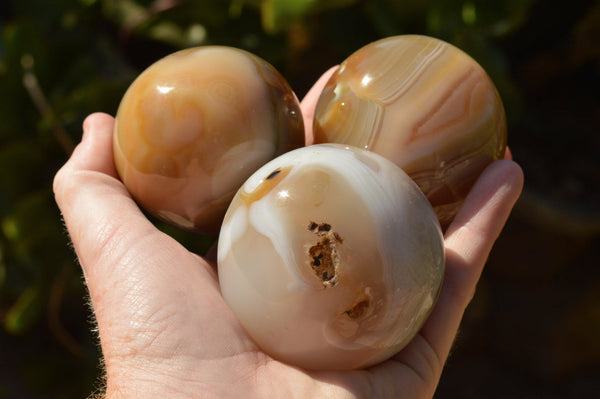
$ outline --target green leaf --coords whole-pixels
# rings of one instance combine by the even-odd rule
[[[43,168],[45,156],[34,139],[23,139],[6,145],[0,148],[0,214],[4,213],[18,197],[37,187],[42,181],[40,172]]]
[[[49,189],[43,189],[31,193],[19,199],[14,208],[1,222],[2,232],[11,245],[11,250],[16,258],[22,262],[27,263],[37,259],[47,267],[37,272],[41,275],[52,273],[65,258],[66,247],[59,216],[53,197]]]
[[[489,37],[501,37],[514,32],[524,24],[527,16],[535,0],[502,0],[498,1],[476,0],[465,1],[461,0],[433,0],[427,12],[426,25],[429,34],[439,37],[448,39],[460,34],[467,28],[472,29],[481,35]]]
[[[580,19],[574,27],[572,34],[573,38],[572,53],[576,63],[580,64],[590,60],[594,60],[598,63],[598,67],[600,67],[600,47],[598,44],[598,40],[600,37],[600,0],[592,7],[591,7],[584,17]]]
[[[6,280],[7,270],[4,254],[5,250],[4,251],[4,247],[1,242],[0,245],[0,291],[1,293]]]
[[[147,20],[151,15],[150,11],[144,6],[133,0],[108,0],[103,2],[105,14],[115,21],[120,26],[129,29],[133,29]]]
[[[301,20],[306,16],[310,14],[323,12],[327,10],[343,8],[354,4],[357,0],[267,0],[263,0],[261,4],[261,10],[263,27],[265,31],[271,34],[280,33],[290,26]]]
[[[18,335],[28,330],[39,318],[39,316],[43,308],[44,298],[42,287],[39,285],[32,285],[24,291],[13,305],[8,311],[3,322],[5,330],[11,334]]]

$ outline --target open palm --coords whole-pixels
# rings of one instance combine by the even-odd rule
[[[487,256],[522,188],[523,177],[520,168],[510,160],[498,161],[488,167],[471,192],[459,214],[446,233],[445,240],[447,261],[445,281],[436,307],[421,331],[406,348],[392,359],[366,370],[335,372],[312,372],[289,366],[270,358],[249,338],[221,296],[213,256],[202,258],[188,251],[177,242],[157,229],[146,219],[118,178],[113,161],[112,144],[113,118],[104,114],[93,114],[85,120],[83,138],[70,159],[57,174],[54,187],[57,200],[82,267],[96,318],[107,375],[106,397],[292,398],[428,398],[432,397],[465,309],[472,297]],[[331,70],[315,86],[301,104],[309,128],[318,93]]]

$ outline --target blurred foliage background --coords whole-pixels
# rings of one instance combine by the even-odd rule
[[[440,385],[436,398],[577,398],[597,395],[596,380],[600,367],[600,270],[599,265],[600,199],[600,1],[480,0],[81,0],[1,0],[0,11],[0,398],[82,398],[98,387],[101,374],[99,355],[80,271],[53,198],[51,186],[54,173],[65,162],[81,134],[81,123],[87,114],[100,110],[114,115],[121,96],[138,73],[154,61],[180,48],[217,43],[246,49],[266,59],[281,71],[301,98],[320,74],[366,43],[392,34],[421,33],[447,40],[469,53],[487,69],[505,102],[509,125],[509,146],[526,173],[526,189],[491,256]],[[203,252],[211,239],[192,237],[161,226],[194,251]]]

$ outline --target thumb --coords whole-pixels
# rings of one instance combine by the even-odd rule
[[[113,159],[112,138],[114,120],[110,115],[96,113],[89,116],[83,124],[84,130],[81,143],[77,146],[68,162],[57,172],[54,182],[55,199],[61,211],[86,278],[94,271],[90,268],[107,253],[114,254],[116,249],[112,243],[122,221],[127,220],[128,226],[136,226],[135,235],[153,230],[153,226],[144,216],[119,180]],[[108,245],[112,246],[110,251],[105,251]]]

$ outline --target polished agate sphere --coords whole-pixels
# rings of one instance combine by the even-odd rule
[[[381,156],[358,148],[333,144],[323,144],[298,149],[285,154],[264,165],[249,178],[236,194],[226,214],[220,234],[218,248],[218,272],[222,295],[248,333],[265,352],[278,360],[307,369],[357,369],[376,364],[392,356],[404,347],[420,329],[437,299],[444,271],[444,250],[440,225],[428,201],[416,185],[400,168]]]
[[[207,46],[180,51],[159,60],[139,75],[126,92],[118,109],[114,134],[114,155],[116,167],[123,182],[136,201],[151,213],[182,228],[216,234],[228,205],[236,191],[255,170],[278,155],[304,145],[304,127],[298,101],[285,79],[267,62],[245,51],[227,47]]]
[[[429,37],[413,35],[386,38],[372,43],[358,50],[345,60],[327,83],[318,101],[313,126],[315,143],[333,142],[354,145],[383,155],[405,170],[424,192],[432,204],[443,226],[451,221],[475,181],[485,167],[493,161],[504,157],[506,142],[506,121],[502,102],[493,83],[481,66],[461,50],[443,41]]]

